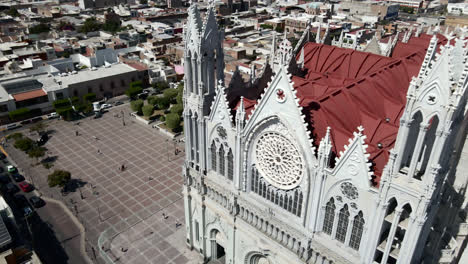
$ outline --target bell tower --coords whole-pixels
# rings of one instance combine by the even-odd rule
[[[368,263],[419,263],[429,233],[440,201],[442,189],[449,170],[450,155],[455,147],[453,143],[463,119],[466,101],[467,75],[467,51],[462,40],[458,39],[453,47],[449,44],[440,47],[440,54],[437,54],[439,39],[434,35],[431,40],[418,75],[411,80],[407,94],[407,102],[400,121],[400,126],[394,147],[390,153],[389,161],[382,176],[380,195],[377,201],[377,210],[372,229],[376,230],[369,252]]]
[[[207,11],[203,23],[200,13],[196,4],[192,4],[189,10],[188,22],[184,34],[185,45],[184,54],[184,70],[185,74],[184,81],[184,111],[185,135],[187,135],[186,146],[186,157],[191,165],[202,171],[206,169],[205,141],[205,137],[206,126],[204,118],[209,114],[211,104],[214,98],[217,81],[224,83],[224,62],[222,44],[224,37],[224,33],[218,29],[216,21],[214,6],[210,6]]]

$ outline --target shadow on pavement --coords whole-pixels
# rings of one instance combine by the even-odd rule
[[[49,225],[49,224],[41,220],[40,217],[35,214],[30,217],[30,221],[31,229],[33,235],[32,238],[32,245],[36,252],[42,263],[51,264],[57,264],[68,263],[68,257],[65,251],[56,237],[54,232]]]

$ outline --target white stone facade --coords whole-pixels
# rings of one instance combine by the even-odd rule
[[[438,251],[444,245],[430,231],[440,230],[439,221],[449,221],[435,217],[438,211],[453,209],[448,215],[458,215],[460,208],[445,206],[460,189],[453,187],[459,156],[449,154],[461,150],[462,144],[455,144],[457,136],[463,144],[466,133],[467,47],[463,41],[457,40],[453,46],[445,46],[437,53],[437,37],[433,38],[418,76],[414,77],[410,84],[397,138],[378,186],[371,184],[372,168],[367,151],[365,127],[359,126],[343,152],[338,154],[331,167],[333,141],[329,128],[325,137],[316,145],[312,138],[289,73],[288,63],[281,63],[251,112],[246,112],[242,97],[234,113],[229,105],[224,82],[224,69],[222,43],[224,34],[217,26],[213,8],[209,8],[203,22],[195,4],[189,8],[188,24],[185,30],[185,68],[184,117],[186,141],[186,160],[183,171],[185,212],[187,233],[186,242],[189,248],[200,252],[206,262],[217,259],[231,264],[258,263],[282,264],[289,263],[435,263],[448,254],[452,254],[451,262],[458,253],[454,251],[436,254],[428,258],[426,250]],[[288,50],[290,56],[280,53],[282,58],[294,60],[298,48]],[[456,217],[441,227],[456,223]],[[466,178],[461,181],[466,185]]]

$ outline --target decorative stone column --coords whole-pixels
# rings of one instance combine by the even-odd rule
[[[421,153],[422,146],[424,142],[425,136],[428,129],[428,125],[424,124],[420,124],[420,129],[416,143],[411,160],[410,167],[408,173],[408,177],[411,182],[413,179],[418,161],[419,157]]]
[[[395,210],[395,213],[390,230],[387,239],[387,243],[384,252],[383,257],[381,263],[387,263],[388,257],[390,253],[391,247],[392,246],[395,234],[399,221],[402,211],[402,209],[399,209]]]

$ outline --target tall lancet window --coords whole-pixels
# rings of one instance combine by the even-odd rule
[[[336,239],[339,241],[344,243],[345,241],[347,230],[349,218],[350,213],[349,215],[348,207],[346,204],[339,212],[337,229],[336,234]]]
[[[334,219],[335,215],[335,211],[336,207],[335,207],[333,198],[332,197],[326,205],[323,228],[323,232],[324,232],[330,235],[332,234]]]
[[[224,149],[222,145],[221,146],[219,152],[219,173],[224,176],[225,174],[225,160]]]
[[[211,167],[213,171],[216,171],[217,169],[217,159],[216,146],[214,142],[213,142],[211,146]]]
[[[228,163],[228,170],[227,175],[229,180],[233,180],[233,172],[234,174],[233,167],[233,156],[232,151],[233,150],[229,149],[228,156],[227,155]]]
[[[364,220],[362,212],[360,212],[355,216],[353,224],[352,231],[350,239],[350,247],[356,250],[359,250],[359,248],[363,231],[364,224]]]

